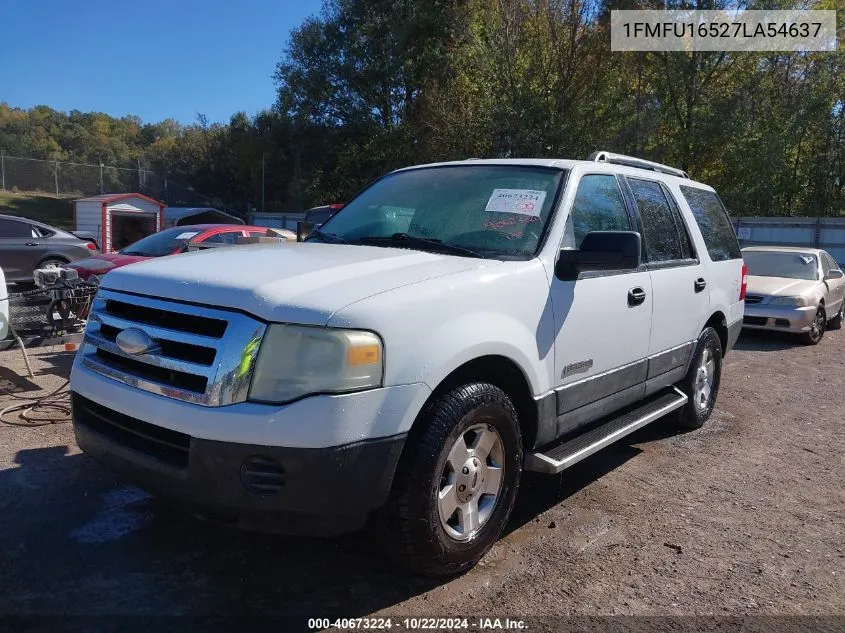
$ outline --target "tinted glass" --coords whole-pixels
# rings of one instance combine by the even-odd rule
[[[695,217],[700,229],[711,260],[718,261],[742,258],[736,235],[726,210],[715,193],[701,189],[685,186],[680,188]]]
[[[634,196],[643,224],[645,247],[648,261],[653,262],[680,260],[685,258],[685,254],[681,244],[681,239],[672,210],[660,184],[656,182],[629,178],[628,182]]]
[[[614,175],[585,175],[580,180],[573,205],[566,223],[563,248],[579,248],[586,234],[592,231],[631,231],[630,220]]]
[[[680,238],[683,257],[687,259],[691,259],[695,258],[695,250],[692,245],[687,226],[682,216],[676,200],[670,191],[663,187],[663,191],[670,204],[675,222],[678,228]]]
[[[328,208],[324,209],[318,209],[308,212],[306,216],[305,221],[315,225],[319,225],[325,223],[334,214],[334,210]]]
[[[773,277],[808,280],[818,280],[818,263],[815,256],[811,254],[770,251],[746,251],[743,253],[748,275],[756,276]]]
[[[189,227],[175,227],[154,234],[144,238],[126,247],[120,251],[121,254],[154,257],[168,255],[175,252],[200,232]]]
[[[389,238],[398,233],[441,242],[445,245],[469,249],[484,256],[520,257],[533,255],[539,245],[565,172],[559,169],[505,165],[464,165],[415,169],[393,173],[376,182],[338,212],[323,226],[323,230],[354,244],[366,238]],[[414,248],[426,248],[415,243]]]
[[[252,237],[262,237],[267,236],[267,231],[250,231],[249,234]]]
[[[203,243],[237,244],[237,239],[243,235],[240,231],[231,231],[229,232],[219,233],[211,236],[204,240]]]
[[[4,219],[0,219],[0,238],[33,238],[32,226],[27,223],[19,221]]]

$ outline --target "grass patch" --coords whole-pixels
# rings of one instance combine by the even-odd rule
[[[10,215],[23,217],[56,227],[61,229],[70,230],[74,229],[74,221],[72,201],[74,197],[65,197],[39,192],[18,193],[0,190],[0,214]]]

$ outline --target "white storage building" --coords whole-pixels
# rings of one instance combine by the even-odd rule
[[[147,196],[137,193],[105,194],[81,199],[74,201],[74,213],[76,230],[95,233],[102,253],[116,251],[146,236],[159,231],[164,227],[164,204]]]

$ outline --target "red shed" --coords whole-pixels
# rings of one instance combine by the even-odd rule
[[[74,211],[76,230],[90,232],[96,234],[102,252],[111,252],[116,251],[146,236],[161,230],[164,225],[164,203],[138,193],[106,194],[81,199],[74,201]]]

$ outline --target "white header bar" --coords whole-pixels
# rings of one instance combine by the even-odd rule
[[[782,51],[837,51],[836,11],[778,10],[716,11],[611,10],[611,51],[759,51],[763,52]]]

